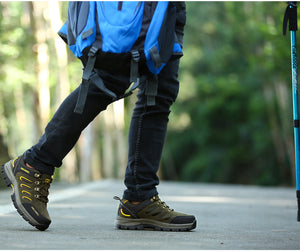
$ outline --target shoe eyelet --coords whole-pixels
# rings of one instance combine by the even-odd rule
[[[40,174],[36,173],[35,172],[34,177],[39,178],[40,176]]]
[[[39,199],[41,197],[38,195],[34,195],[35,198]]]
[[[41,189],[37,187],[34,188],[35,191],[39,191]]]
[[[40,181],[35,181],[35,184],[38,185],[40,184]]]

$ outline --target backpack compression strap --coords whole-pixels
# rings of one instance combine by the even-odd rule
[[[82,114],[84,107],[88,91],[89,84],[89,80],[93,70],[96,59],[96,48],[92,47],[90,50],[88,60],[83,72],[82,81],[80,88],[78,97],[75,109],[74,110],[75,114],[76,113]]]
[[[146,87],[145,94],[147,97],[147,106],[154,106],[156,104],[155,99],[155,98],[157,94],[158,83],[158,79],[157,75],[152,75],[147,78],[147,85]]]
[[[154,106],[155,104],[155,97],[157,94],[158,83],[158,79],[156,75],[152,75],[147,77],[145,76],[140,77],[139,74],[138,68],[138,64],[140,60],[140,55],[138,51],[137,50],[133,50],[132,52],[131,50],[131,56],[130,77],[130,82],[134,83],[131,88],[127,91],[125,93],[121,98],[124,98],[132,94],[132,91],[137,88],[140,84],[146,81],[146,87],[145,94],[147,97],[147,106]],[[156,67],[160,67],[161,65],[160,57],[156,48],[155,46],[153,50],[151,48],[150,53],[154,61]]]
[[[82,114],[86,100],[87,95],[89,86],[89,83],[92,82],[101,90],[108,95],[113,98],[113,100],[117,99],[117,95],[105,87],[103,81],[97,73],[93,72],[94,67],[96,59],[96,55],[98,50],[97,47],[92,46],[89,52],[88,56],[88,60],[83,72],[82,81],[76,105],[74,111],[76,113]]]

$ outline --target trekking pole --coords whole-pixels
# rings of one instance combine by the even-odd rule
[[[288,5],[285,12],[283,23],[283,35],[285,35],[288,21],[289,21],[289,25],[291,45],[291,55],[292,77],[292,81],[293,103],[293,108],[294,130],[294,135],[295,157],[296,182],[296,190],[297,200],[298,206],[297,221],[300,221],[300,173],[299,142],[299,127],[298,104],[298,94],[297,71],[297,57],[296,42],[297,20],[297,6],[296,2],[287,2]]]

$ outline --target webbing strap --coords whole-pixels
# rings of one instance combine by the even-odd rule
[[[94,83],[95,85],[96,86],[106,94],[112,98],[113,100],[117,99],[117,95],[106,87],[102,79],[97,73],[93,73],[90,77],[90,83]]]
[[[87,94],[88,93],[89,81],[92,71],[93,71],[96,59],[96,52],[99,50],[95,47],[92,47],[90,50],[88,60],[83,72],[82,81],[81,85],[80,86],[79,94],[78,96],[76,105],[74,111],[76,113],[82,114],[86,100]]]
[[[161,60],[160,55],[156,46],[153,46],[149,51],[151,57],[153,62],[154,62],[154,64],[156,68],[160,68],[162,64]]]
[[[133,50],[132,52],[131,50],[131,57],[130,74],[130,83],[134,82],[138,82],[137,81],[139,77],[138,66],[140,59],[140,54],[137,50]]]
[[[88,90],[89,85],[88,81],[83,80],[80,87],[79,94],[78,96],[76,105],[74,111],[75,113],[82,114],[84,107]]]
[[[145,94],[147,97],[147,106],[154,106],[156,104],[155,100],[156,94],[157,96],[158,82],[158,77],[156,75],[152,75],[154,76],[149,77],[147,81],[147,85],[146,87]]]

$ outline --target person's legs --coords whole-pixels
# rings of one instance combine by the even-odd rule
[[[58,109],[53,117],[45,129],[45,133],[41,137],[38,143],[25,152],[24,156],[25,162],[34,167],[42,173],[46,173],[52,175],[55,167],[60,167],[63,159],[74,146],[83,130],[92,120],[112,102],[112,99],[94,85],[90,84],[85,106],[84,110],[82,114],[75,113],[74,110],[76,104],[79,91],[79,88],[73,91],[64,101]],[[129,85],[128,78],[114,75],[101,71],[99,73],[106,85],[114,92],[118,95],[123,94]]]
[[[77,101],[79,90],[78,88],[68,96],[61,105],[47,126],[44,134],[40,139],[38,143],[24,153],[25,154],[14,159],[1,166],[1,172],[7,186],[11,186],[13,190],[12,199],[15,206],[18,211],[23,218],[38,229],[43,230],[47,229],[51,222],[47,209],[48,197],[50,184],[52,180],[52,175],[54,171],[54,167],[58,167],[62,164],[62,160],[75,144],[84,128],[95,118],[97,114],[106,108],[108,104],[112,102],[112,99],[106,95],[94,85],[90,84],[84,111],[81,115],[73,112]],[[119,95],[123,94],[129,85],[128,77],[116,76],[105,72],[101,72],[101,76],[105,84],[113,91]]]
[[[196,228],[196,218],[192,215],[176,212],[160,200],[156,187],[159,182],[157,175],[158,170],[167,130],[168,118],[170,111],[170,107],[177,97],[179,88],[179,83],[177,79],[179,60],[169,62],[158,77],[158,92],[155,106],[146,106],[145,86],[142,86],[138,94],[138,99],[132,117],[129,134],[129,147],[128,162],[125,175],[125,184],[127,188],[124,192],[122,199],[114,197],[120,201],[116,223],[116,227],[120,229],[139,230],[150,228],[155,230],[170,231],[188,231]]]
[[[178,75],[179,60],[174,61],[170,61],[158,76],[158,92],[156,98],[155,97],[156,102],[155,106],[147,106],[146,103],[147,98],[145,94],[145,85],[141,86],[138,95],[138,99],[132,117],[129,133],[129,147],[128,162],[125,177],[125,184],[127,188],[124,193],[123,198],[132,201],[142,201],[150,198],[157,194],[156,186],[159,182],[158,178],[156,174],[158,170],[167,130],[168,118],[170,111],[170,107],[176,99],[179,88],[179,83],[177,79]]]

